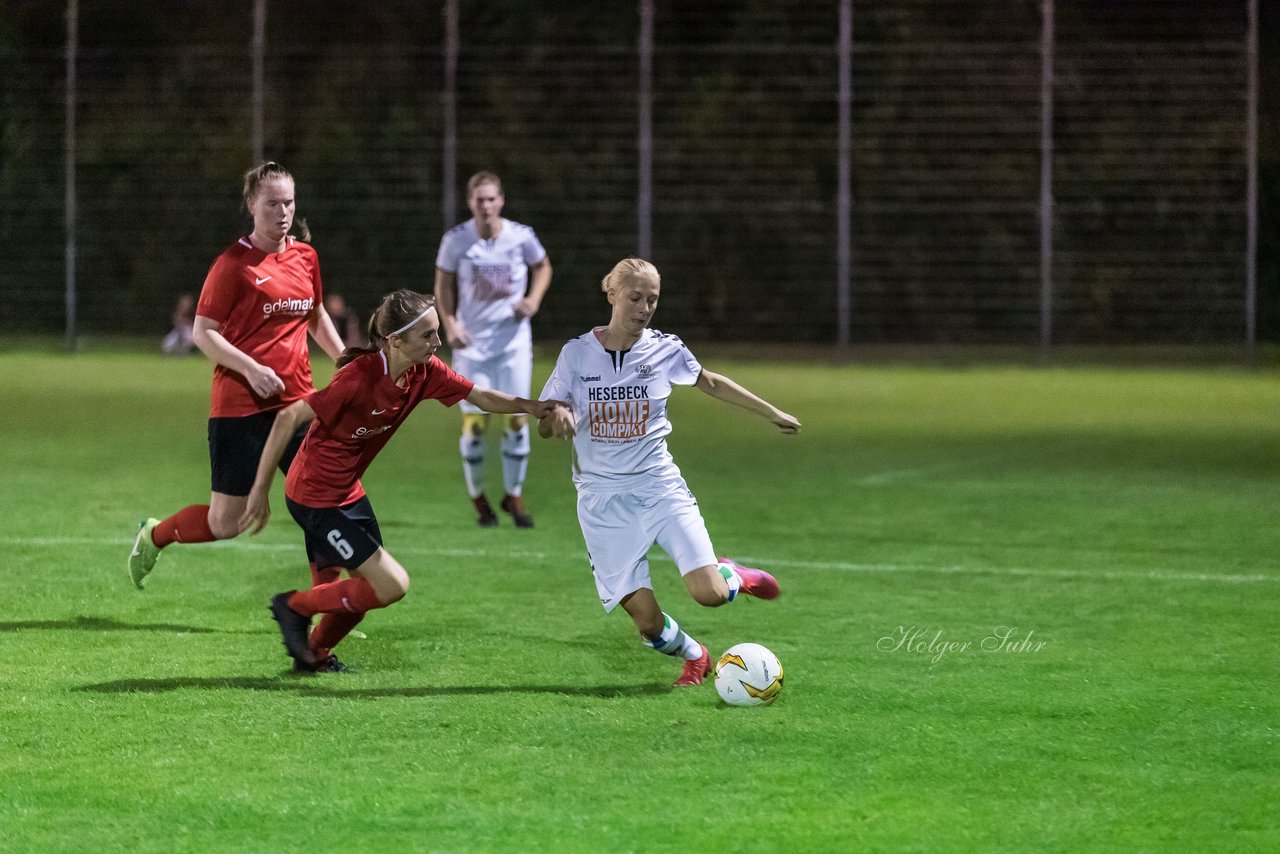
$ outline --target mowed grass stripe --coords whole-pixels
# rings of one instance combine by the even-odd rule
[[[1191,573],[1179,571],[1120,571],[1109,569],[1057,569],[971,565],[936,565],[797,560],[774,554],[765,556],[743,555],[741,561],[771,568],[834,570],[852,572],[913,572],[958,575],[971,574],[1123,581],[1200,582],[1237,584],[1280,582],[1280,575],[1225,573]],[[446,548],[408,543],[395,547],[398,553],[471,558],[498,556],[510,559],[581,561],[581,552],[556,554],[499,547],[488,549]],[[42,538],[0,537],[0,546],[25,546],[56,548],[72,545],[127,547],[130,541],[116,539],[48,537]],[[196,547],[248,551],[281,552],[300,551],[299,544],[257,543],[243,539],[202,544]],[[654,552],[649,555],[650,562],[671,563],[666,553]]]

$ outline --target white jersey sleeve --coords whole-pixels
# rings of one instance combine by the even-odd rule
[[[665,334],[655,331],[656,336],[666,339],[666,344],[673,354],[670,364],[670,382],[675,385],[691,386],[696,383],[702,371],[702,367],[694,355],[678,336],[671,334]]]
[[[552,371],[545,384],[540,396],[540,400],[558,400],[571,403],[572,387],[568,380],[572,375],[570,365],[573,358],[572,351],[574,343],[571,341],[563,347]]]
[[[522,245],[524,260],[527,266],[531,267],[536,265],[543,261],[547,257],[547,253],[532,228],[528,228],[524,241]]]
[[[438,250],[436,261],[436,267],[448,273],[457,274],[461,260],[467,248],[475,240],[469,234],[471,222],[458,225],[442,236]]]

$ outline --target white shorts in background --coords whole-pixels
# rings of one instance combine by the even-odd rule
[[[516,343],[513,348],[497,356],[484,359],[472,359],[459,352],[452,354],[451,369],[470,380],[478,387],[494,389],[518,397],[529,398],[531,389],[532,359],[532,345]],[[462,412],[471,414],[485,412],[464,399],[458,403]]]
[[[652,587],[646,554],[653,544],[661,546],[674,561],[682,577],[694,570],[718,562],[696,500],[682,479],[668,482],[652,492],[638,493],[580,493],[576,507],[601,603],[607,612],[612,610],[629,594],[639,589]]]

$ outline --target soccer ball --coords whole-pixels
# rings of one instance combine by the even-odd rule
[[[715,685],[718,693],[727,704],[739,706],[769,705],[776,699],[783,686],[783,668],[776,655],[764,646],[754,643],[741,643],[733,646],[720,656],[715,666]]]

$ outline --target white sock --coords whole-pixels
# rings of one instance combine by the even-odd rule
[[[505,494],[519,497],[526,477],[530,447],[530,432],[527,424],[518,430],[505,432],[501,444],[503,474]]]
[[[463,462],[464,474],[469,495],[473,498],[480,496],[483,492],[484,484],[484,434],[473,435],[469,430],[460,437],[459,449]]]
[[[718,568],[719,572],[725,579],[729,590],[728,597],[728,601],[732,602],[740,590],[741,586],[741,578],[735,570],[730,565],[723,563],[719,563]]]
[[[656,636],[642,636],[644,644],[664,654],[689,660],[697,660],[701,655],[701,644],[681,630],[677,622],[672,618],[664,613],[664,626],[660,634]]]
[[[696,660],[702,656],[702,645],[688,634],[684,633],[685,640],[682,652],[682,656],[685,660],[692,661]]]

